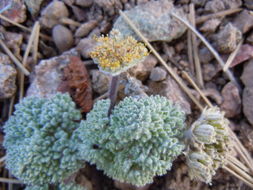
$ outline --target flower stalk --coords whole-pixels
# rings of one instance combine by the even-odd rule
[[[115,75],[117,76],[112,76],[110,86],[109,92],[110,106],[108,112],[108,116],[110,116],[111,112],[114,107],[116,103],[118,89],[119,79],[119,75]]]

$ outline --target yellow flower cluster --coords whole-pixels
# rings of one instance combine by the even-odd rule
[[[148,55],[148,51],[146,47],[141,43],[136,41],[133,37],[129,36],[125,38],[122,37],[119,31],[115,30],[113,30],[110,34],[109,36],[102,36],[95,39],[97,40],[98,44],[95,48],[90,54],[93,59],[99,66],[102,71],[109,73],[113,75],[116,75],[127,70],[129,68],[133,66],[141,61]]]

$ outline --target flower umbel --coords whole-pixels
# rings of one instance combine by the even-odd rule
[[[190,177],[207,183],[211,183],[212,176],[215,175],[217,169],[223,165],[226,164],[225,161],[229,151],[230,151],[230,141],[227,128],[229,123],[228,120],[224,117],[224,113],[220,111],[218,107],[212,107],[204,110],[200,118],[192,124],[191,128],[188,132],[191,143],[187,153],[187,164],[189,169],[189,173]]]
[[[148,55],[148,51],[144,44],[136,41],[132,36],[130,36],[123,38],[121,34],[118,30],[112,30],[109,36],[103,36],[96,38],[98,45],[90,54],[94,61],[94,62],[98,64],[100,69],[101,70],[112,75],[117,75],[125,71],[129,68],[140,62]]]

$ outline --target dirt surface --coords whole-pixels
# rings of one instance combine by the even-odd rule
[[[34,95],[47,97],[59,91],[70,92],[77,105],[84,111],[83,116],[91,109],[94,100],[107,92],[109,80],[108,76],[98,70],[97,65],[93,63],[89,53],[96,44],[92,36],[107,35],[117,22],[115,27],[126,31],[126,35],[131,33],[124,22],[119,16],[119,10],[130,10],[132,14],[131,19],[138,23],[142,23],[137,27],[143,27],[143,32],[163,58],[182,78],[193,94],[204,105],[198,94],[182,75],[182,71],[188,72],[199,85],[194,64],[196,60],[191,58],[193,46],[188,39],[190,34],[186,27],[166,14],[165,6],[177,11],[184,18],[189,17],[190,4],[194,5],[196,29],[200,31],[226,62],[228,58],[237,48],[240,42],[242,43],[229,69],[238,81],[241,89],[231,83],[214,57],[200,40],[196,39],[196,55],[200,61],[203,80],[202,88],[204,93],[214,105],[219,105],[231,122],[231,127],[249,151],[253,154],[253,76],[252,72],[253,68],[253,5],[251,0],[163,0],[150,2],[146,0],[66,0],[58,1],[42,0],[38,1],[32,0],[13,0],[12,6],[1,14],[31,30],[37,20],[40,25],[40,34],[45,35],[39,38],[37,57],[30,53],[25,64],[26,68],[32,73],[24,78],[24,96]],[[218,170],[211,184],[207,184],[191,181],[187,174],[187,168],[184,163],[184,158],[180,157],[175,162],[172,169],[164,176],[155,177],[154,183],[142,188],[138,188],[118,183],[104,175],[94,167],[87,164],[86,168],[80,170],[76,175],[77,182],[85,186],[90,190],[138,189],[161,190],[244,190],[251,189],[242,182],[221,169]],[[161,65],[155,56],[149,55],[143,62],[130,69],[127,73],[134,78],[136,84],[149,95],[154,94],[161,94],[178,103],[187,114],[188,118],[187,123],[191,123],[200,113],[198,109]],[[20,85],[20,70],[2,47],[0,50],[0,142],[3,142],[3,126],[12,110],[12,104],[19,103],[21,90]],[[24,56],[31,33],[0,18],[0,34],[3,41],[17,59],[22,60]],[[126,91],[127,86],[123,81],[119,94],[119,99],[129,95]],[[229,15],[217,16],[223,10],[242,8]],[[8,178],[8,171],[1,166],[0,176]],[[14,190],[24,189],[25,185],[14,185]],[[5,152],[4,148],[0,145],[0,157],[4,156]],[[147,12],[152,9],[152,19],[146,18]],[[214,17],[202,20],[203,16],[214,14]],[[8,185],[0,184],[0,189],[6,189]],[[143,15],[134,14],[139,10],[143,11]],[[163,7],[158,7],[161,1]],[[164,18],[158,13],[165,14]],[[83,68],[82,62],[87,68]],[[6,5],[0,3],[2,7]],[[74,82],[80,80],[78,84]]]

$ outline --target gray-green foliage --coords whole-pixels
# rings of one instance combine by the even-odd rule
[[[45,98],[33,97],[24,98],[22,102],[16,105],[16,110],[14,113],[6,123],[4,127],[5,134],[4,145],[7,151],[6,166],[11,172],[15,176],[27,184],[41,185],[59,182],[82,166],[82,163],[79,161],[77,151],[77,138],[72,132],[78,128],[81,115],[79,111],[75,107],[75,105],[68,94],[58,94],[53,97],[48,99]]]
[[[35,186],[28,186],[24,189],[27,190],[49,190],[49,186],[47,185],[40,185],[42,186],[38,185],[33,185]]]
[[[134,185],[141,186],[152,182],[154,176],[165,174],[171,168],[173,160],[182,153],[184,146],[180,141],[184,128],[184,121],[185,117],[183,112],[176,106],[171,103],[167,98],[159,96],[153,96],[140,99],[128,97],[115,106],[109,119],[107,115],[110,103],[109,100],[100,100],[95,104],[93,109],[87,116],[86,121],[82,121],[78,131],[83,141],[83,143],[80,149],[81,156],[91,163],[96,165],[98,169],[102,169],[109,176],[122,182],[130,183]]]
[[[84,187],[74,183],[70,183],[66,184],[63,183],[59,184],[58,189],[59,190],[86,190],[86,188],[84,188]]]
[[[56,187],[57,190],[86,190],[86,188],[77,184],[70,182],[72,183],[64,184],[66,183],[61,183],[58,185]],[[39,186],[36,185],[32,186],[27,186],[25,190],[49,190],[49,186],[47,185],[43,185]]]

